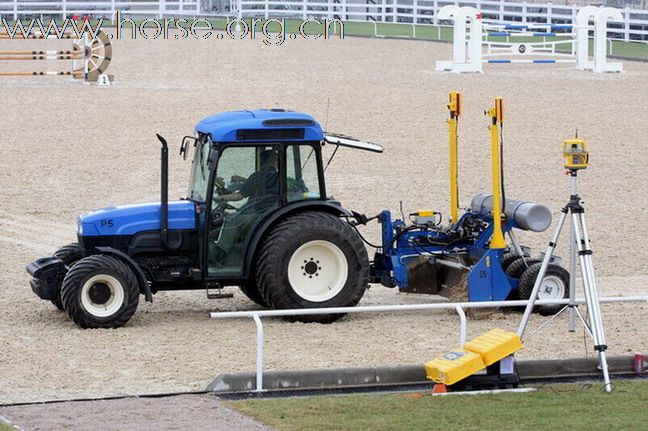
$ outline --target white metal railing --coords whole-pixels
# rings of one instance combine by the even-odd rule
[[[238,16],[244,18],[285,18],[289,19],[324,18],[351,21],[410,24],[413,28],[411,33],[415,35],[415,25],[437,25],[445,23],[437,19],[437,11],[443,6],[457,3],[453,0],[167,0],[100,0],[96,1],[74,0],[43,1],[29,0],[0,0],[0,18],[11,19],[38,17],[67,18],[73,15],[89,15],[114,20],[116,11],[120,11],[123,16],[137,17],[210,16]],[[579,6],[544,3],[509,2],[502,0],[464,0],[460,4],[473,6],[482,12],[485,20],[503,23],[539,23],[570,24],[574,22]],[[621,10],[624,18],[622,22],[612,22],[608,31],[609,39],[629,41],[636,40],[648,40],[648,11],[626,7]]]
[[[275,317],[298,316],[321,314],[341,314],[387,312],[402,311],[449,310],[453,310],[457,312],[460,321],[459,334],[459,346],[465,344],[467,329],[467,320],[464,310],[474,308],[511,307],[526,306],[528,301],[524,300],[516,301],[498,301],[422,304],[373,306],[326,308],[296,309],[286,310],[265,310],[230,312],[214,312],[210,313],[211,318],[217,319],[238,318],[252,318],[256,326],[256,383],[254,392],[263,392],[264,354],[264,330],[261,318],[266,317]],[[648,296],[629,296],[627,297],[612,297],[600,298],[599,303],[638,302],[648,302]],[[535,301],[535,305],[569,304],[568,298],[561,300],[541,300]],[[585,304],[585,300],[581,298],[575,300],[575,304]]]
[[[238,11],[241,18],[272,18],[305,19],[310,17],[320,19],[332,19],[337,18],[347,21],[359,21],[401,23],[414,25],[437,24],[443,23],[436,19],[437,11],[442,7],[456,2],[447,0],[360,0],[232,0],[232,8]],[[485,20],[503,23],[539,23],[570,24],[574,23],[579,6],[545,3],[507,2],[502,0],[465,0],[460,4],[473,6],[482,12]],[[612,38],[627,41],[648,39],[648,10],[641,10],[626,7],[620,10],[624,17],[623,22],[611,22],[609,32]]]

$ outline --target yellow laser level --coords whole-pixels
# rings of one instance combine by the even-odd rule
[[[577,170],[586,169],[589,164],[589,156],[585,140],[578,138],[563,140],[563,150],[564,164],[565,168],[572,171]]]

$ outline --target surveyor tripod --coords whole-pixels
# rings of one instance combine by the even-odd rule
[[[585,210],[577,191],[577,184],[578,170],[585,167],[571,168],[567,171],[571,181],[571,192],[569,202],[562,208],[560,218],[554,235],[547,247],[538,276],[536,280],[528,303],[518,329],[518,335],[522,338],[539,292],[544,288],[551,288],[551,283],[543,286],[546,271],[565,223],[568,217],[571,223],[570,230],[570,268],[569,303],[562,309],[549,321],[544,324],[540,329],[566,310],[570,312],[569,327],[570,332],[574,330],[574,315],[578,316],[587,331],[594,341],[594,349],[598,353],[606,391],[612,392],[605,352],[607,348],[602,320],[595,276],[593,267],[589,236],[585,219]],[[575,302],[575,275],[577,258],[580,268],[582,281],[589,318],[589,324],[581,315]]]

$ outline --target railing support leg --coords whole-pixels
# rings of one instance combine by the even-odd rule
[[[256,388],[253,392],[263,392],[263,372],[264,350],[264,332],[263,325],[261,319],[258,314],[254,314],[253,317],[256,327],[257,352],[256,357]]]
[[[467,322],[466,315],[462,307],[458,303],[455,307],[456,312],[459,316],[460,322],[459,341],[459,345],[462,346],[466,343]]]

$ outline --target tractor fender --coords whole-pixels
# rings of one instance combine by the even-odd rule
[[[125,253],[119,250],[115,249],[111,247],[105,247],[96,247],[96,251],[97,250],[102,253],[114,256],[121,260],[129,266],[134,271],[140,286],[140,291],[144,294],[146,302],[152,302],[152,292],[149,284],[143,271],[132,258]]]
[[[247,248],[244,271],[244,275],[246,279],[250,278],[254,262],[256,251],[264,235],[276,224],[287,217],[300,212],[311,211],[315,211],[326,212],[338,216],[353,216],[351,212],[342,207],[338,202],[329,200],[330,201],[303,201],[288,205],[274,212],[266,219],[257,226]]]

